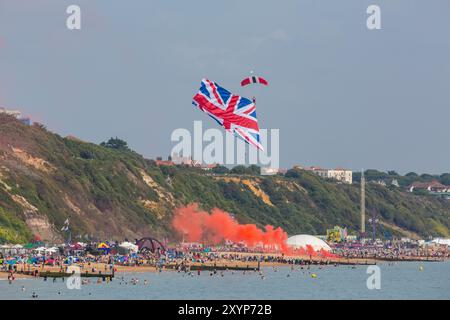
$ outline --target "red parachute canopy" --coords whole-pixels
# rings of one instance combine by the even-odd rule
[[[265,79],[261,77],[255,76],[251,76],[247,78],[246,78],[241,81],[241,86],[246,86],[250,84],[257,83],[267,86],[268,85],[268,81]]]

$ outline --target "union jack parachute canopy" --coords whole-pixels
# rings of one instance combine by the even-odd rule
[[[246,86],[250,84],[254,84],[256,83],[261,84],[267,86],[268,86],[268,81],[265,79],[261,77],[255,76],[251,76],[247,78],[246,78],[241,81],[241,86]]]
[[[216,83],[207,79],[203,79],[199,90],[193,98],[193,105],[197,107],[202,111],[206,113],[229,132],[233,133],[247,143],[254,146],[263,152],[263,147],[260,141],[260,132],[257,117],[255,103],[249,99],[233,94]]]

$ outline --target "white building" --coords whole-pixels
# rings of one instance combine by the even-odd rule
[[[9,110],[5,108],[0,107],[0,113],[2,113],[13,116],[17,118],[21,117],[21,112],[17,110]]]
[[[31,119],[28,117],[23,117],[20,111],[16,110],[9,110],[5,108],[1,107],[0,108],[0,114],[6,114],[14,117],[18,120],[25,124],[30,125],[31,125]]]
[[[342,168],[329,169],[325,169],[318,167],[311,167],[304,170],[306,170],[311,171],[323,178],[328,179],[333,179],[344,183],[351,184],[352,184],[352,172],[353,171]]]

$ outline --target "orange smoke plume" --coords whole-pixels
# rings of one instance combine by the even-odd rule
[[[191,205],[177,209],[172,222],[173,228],[189,242],[207,242],[211,244],[218,244],[222,243],[226,240],[236,243],[243,243],[251,248],[262,246],[266,249],[276,250],[277,251],[288,252],[286,241],[288,237],[286,232],[279,227],[275,229],[273,226],[267,225],[264,230],[259,229],[255,224],[240,224],[228,213],[216,208],[212,210],[211,215],[207,212],[199,210],[197,204],[191,204]]]

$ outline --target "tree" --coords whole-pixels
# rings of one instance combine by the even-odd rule
[[[94,158],[94,156],[92,152],[88,150],[83,150],[81,151],[80,152],[80,157],[87,160],[90,160]]]
[[[368,181],[378,180],[382,180],[388,177],[388,175],[384,172],[372,169],[369,169],[364,172],[364,174],[365,176]]]
[[[428,182],[433,180],[438,179],[438,177],[428,174],[422,174],[420,177],[422,181],[426,181]]]
[[[418,174],[414,172],[410,172],[405,175],[407,177],[418,177]]]
[[[242,165],[239,165],[232,168],[231,173],[233,174],[237,174],[256,175],[260,175],[261,173],[261,169],[260,167],[256,165],[252,165],[248,167],[246,167]]]
[[[285,176],[288,178],[292,178],[296,179],[301,177],[301,173],[299,169],[289,169],[286,174]]]
[[[248,170],[249,174],[256,175],[260,175],[261,173],[261,168],[259,166],[255,165],[250,165],[247,170]]]
[[[401,176],[394,170],[390,170],[392,171],[388,171],[388,175],[391,176]]]
[[[213,173],[218,174],[228,174],[230,171],[227,167],[223,166],[217,166],[212,169],[212,171]]]
[[[450,186],[450,173],[445,173],[440,176],[440,181],[442,184]]]
[[[166,176],[174,177],[176,175],[177,171],[177,169],[176,168],[172,166],[168,166],[162,165],[161,167],[160,165],[161,172]]]
[[[238,166],[233,167],[231,171],[232,174],[247,174],[247,169],[246,167],[242,165],[238,165]]]
[[[102,142],[100,145],[105,147],[114,149],[119,150],[129,150],[127,143],[127,142],[116,137],[117,138],[112,138],[112,137],[106,142]]]

